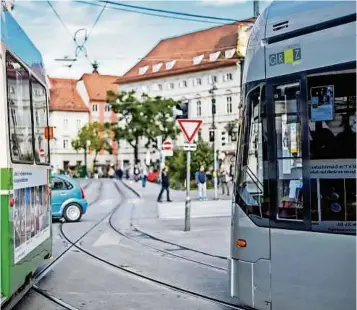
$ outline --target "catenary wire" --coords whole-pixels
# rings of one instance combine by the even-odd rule
[[[119,3],[121,2],[116,2],[107,0],[105,1],[101,0],[98,2],[104,2],[112,4],[118,6],[126,7],[130,8],[135,9],[150,11],[159,13],[163,13],[177,15],[182,16],[199,18],[216,20],[219,21],[232,22],[236,22],[237,20],[235,19],[218,17],[194,14],[182,12],[172,11],[147,7],[134,5]]]
[[[107,8],[114,10],[122,11],[127,12],[134,13],[151,16],[179,20],[196,22],[208,24],[213,24],[222,25],[226,23],[204,20],[193,19],[187,18],[174,16],[164,15],[146,12],[142,12],[135,10],[126,9],[117,7],[107,6]],[[81,3],[83,4],[102,7],[104,6],[98,3],[94,3],[86,1],[80,0],[73,0],[73,2]]]

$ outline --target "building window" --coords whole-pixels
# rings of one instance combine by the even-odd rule
[[[202,107],[201,102],[199,99],[197,102],[197,116],[201,116],[202,112]]]
[[[211,84],[213,84],[218,82],[218,77],[215,75],[211,75],[209,78],[210,85]]]
[[[93,104],[92,109],[93,112],[97,112],[98,110],[98,105],[97,104]]]
[[[233,74],[231,73],[227,73],[225,76],[225,81],[232,81],[233,79]]]
[[[69,145],[69,140],[67,139],[63,139],[63,149],[68,149]]]
[[[202,85],[202,79],[201,78],[197,78],[196,81],[197,86],[198,85]]]
[[[80,129],[81,127],[81,120],[79,119],[78,118],[76,122],[77,126],[77,129]]]
[[[64,119],[63,121],[63,125],[64,129],[68,129],[68,119]]]
[[[110,106],[111,105],[107,104],[105,106],[105,112],[110,112]]]
[[[158,86],[157,84],[158,90],[162,91],[163,87],[162,88],[162,84],[158,84]]]
[[[229,95],[226,99],[227,103],[226,108],[228,114],[231,114],[233,112],[232,103],[232,97],[230,96]]]
[[[184,80],[180,82],[180,87],[183,88],[187,87],[187,82],[188,81]]]
[[[169,89],[174,89],[174,83],[169,83],[168,86]]]

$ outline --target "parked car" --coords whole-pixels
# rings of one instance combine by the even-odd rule
[[[86,213],[88,205],[85,195],[84,190],[80,186],[77,181],[67,176],[61,175],[53,175],[51,182],[52,210],[52,214],[53,218],[64,218],[68,222],[77,222],[81,220],[82,215]]]

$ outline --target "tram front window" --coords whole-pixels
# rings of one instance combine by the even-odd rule
[[[276,135],[277,167],[278,172],[277,195],[277,218],[296,220],[303,220],[302,190],[302,157],[301,134],[300,97],[300,83],[295,83],[276,86],[274,88],[275,129]]]

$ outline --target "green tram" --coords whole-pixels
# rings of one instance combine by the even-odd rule
[[[39,266],[52,256],[51,204],[50,199],[50,153],[48,135],[48,88],[41,54],[11,14],[12,4],[2,0],[0,7],[1,14],[0,71],[0,81],[1,85],[0,98],[0,140],[4,149],[0,154],[0,160],[1,228],[1,308],[11,308],[30,289],[34,281],[34,273]]]

